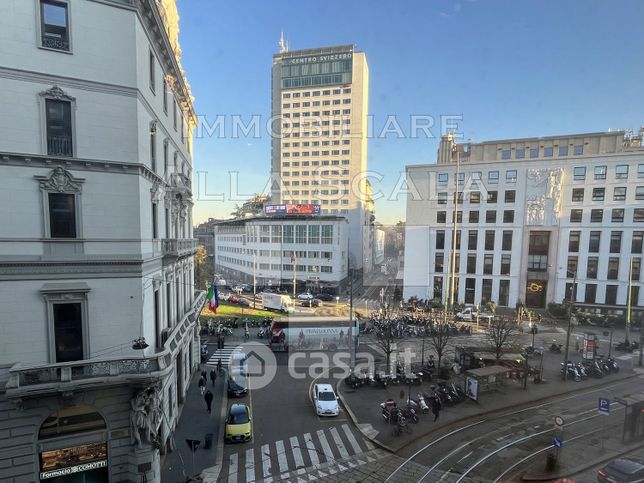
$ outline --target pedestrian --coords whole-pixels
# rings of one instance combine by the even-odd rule
[[[205,369],[206,368],[202,369],[201,373],[201,377],[203,377],[207,382],[207,373]]]
[[[207,409],[208,413],[211,413],[211,409],[212,403],[214,397],[212,392],[209,390],[208,389],[205,393],[204,397],[205,403],[206,401]]]
[[[216,378],[217,377],[216,372],[214,369],[211,369],[210,374],[210,378],[214,389],[215,386]]]
[[[434,423],[438,420],[440,412],[440,403],[436,397],[432,399],[432,406],[431,410],[434,415]]]
[[[200,392],[201,395],[203,396],[205,392],[206,388],[206,381],[203,376],[200,376],[198,384]]]
[[[217,369],[220,375],[221,373],[222,375],[222,363],[220,357],[217,361]]]

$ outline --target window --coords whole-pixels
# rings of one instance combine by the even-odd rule
[[[570,252],[575,252],[573,253],[579,252],[580,236],[580,232],[578,231],[572,231],[569,233],[569,237],[568,250]]]
[[[627,188],[625,187],[615,187],[614,189],[613,196],[613,200],[616,201],[625,201],[626,199],[626,192]],[[641,194],[643,195],[642,199],[644,199],[644,192]],[[636,200],[637,198],[637,193],[636,195]]]
[[[606,288],[605,304],[610,305],[614,305],[616,304],[617,292],[618,286],[616,285],[607,285]]]
[[[457,213],[456,211],[456,221],[457,223],[461,223],[462,221],[462,211],[458,211]],[[452,222],[454,222],[454,212],[452,212]]]
[[[638,176],[637,174],[638,179],[640,179],[644,178],[644,164],[639,164],[638,167]]]
[[[511,255],[509,254],[502,254],[501,257],[501,261],[500,274],[503,275],[509,275],[511,270]]]
[[[633,257],[632,260],[632,280],[635,281],[639,281],[641,277],[641,263],[642,259],[641,258]]]
[[[55,362],[58,363],[82,360],[84,357],[83,340],[82,305],[79,301],[74,303],[53,303],[52,305],[54,332]]]
[[[516,191],[514,190],[506,190],[504,194],[504,199],[506,203],[514,203],[516,198]]]
[[[498,302],[499,306],[508,306],[509,300],[510,280],[499,280],[499,298]]]
[[[156,123],[152,122],[149,127],[150,145],[150,159],[151,167],[152,171],[156,173],[156,128]]]
[[[539,155],[539,148],[530,148],[530,158],[537,158]]]
[[[611,216],[611,221],[615,223],[623,222],[624,220],[624,209],[620,208],[614,208],[616,209],[612,209]]]
[[[545,255],[528,255],[528,270],[533,271],[547,271],[547,263],[548,257]]]
[[[41,28],[41,46],[50,49],[65,51],[70,51],[70,39],[69,24],[68,5],[66,2],[53,0],[40,0],[40,6]]]
[[[608,265],[607,278],[609,280],[617,280],[618,276],[619,268],[619,258],[617,257],[610,257],[608,261]]]
[[[573,276],[577,273],[578,265],[578,257],[576,256],[569,256],[567,259],[567,276]]]
[[[152,202],[151,206],[152,222],[152,238],[157,240],[158,236],[158,206],[156,202]]]
[[[436,234],[436,248],[437,250],[441,250],[445,248],[445,232],[443,231],[437,231]]]
[[[439,223],[446,223],[446,211],[438,211],[437,213],[437,217],[436,222]]]
[[[465,181],[465,173],[463,172],[459,172],[458,175],[458,184],[459,186],[463,186]]]
[[[443,253],[439,253],[435,255],[435,272],[443,272],[444,270],[444,255]]]
[[[618,179],[628,179],[628,173],[629,169],[628,165],[617,165],[615,168],[615,178]]]
[[[154,53],[150,50],[149,53],[149,86],[153,93],[155,92],[155,63],[156,61]]]
[[[320,242],[320,226],[318,225],[310,225],[308,228],[308,243],[311,244],[319,244]],[[280,243],[281,240],[276,241]]]
[[[599,231],[592,231],[590,232],[589,241],[589,247],[588,251],[592,253],[598,253],[599,251],[600,244],[601,238],[601,232]]]
[[[176,132],[177,130],[177,104],[173,97],[173,127]]]
[[[513,223],[514,221],[514,210],[504,210],[503,217],[503,222],[506,223]]]
[[[573,171],[573,176],[574,180],[578,181],[582,181],[585,180],[586,174],[586,168],[584,167],[575,167]]]
[[[48,192],[49,221],[49,234],[51,238],[77,238],[76,215],[76,202],[74,194]]]
[[[517,179],[517,170],[507,170],[506,173],[506,182],[509,183],[515,183]]]
[[[469,222],[472,223],[478,223],[479,221],[479,212],[477,211],[470,211],[469,214]]]
[[[620,231],[611,231],[610,242],[610,247],[609,249],[610,253],[620,253],[621,251],[622,232]]]
[[[515,152],[515,158],[518,159],[524,159],[525,157],[525,149],[523,148],[517,148]]]
[[[72,117],[71,101],[45,98],[45,102],[47,155],[55,156],[73,156]]]
[[[486,213],[486,223],[496,223],[496,211],[494,210],[487,210]]]
[[[471,274],[475,274],[476,272],[476,255],[474,254],[468,254],[467,256],[466,273]]]
[[[579,223],[582,221],[582,217],[583,211],[582,209],[572,209],[570,213],[570,222],[573,223]]]
[[[449,177],[448,173],[439,173],[438,176],[438,185],[443,187],[448,185],[448,177]]]
[[[439,276],[434,277],[433,298],[440,300],[442,300],[442,292],[443,278]]]
[[[599,166],[595,166],[594,171],[594,179],[597,180],[605,180],[606,178],[607,168],[604,164]]]
[[[583,155],[583,145],[575,145],[573,149],[573,153],[575,156],[579,156]]]
[[[559,147],[558,152],[559,156],[568,156],[568,147],[566,146],[561,146],[563,147]]]
[[[470,194],[470,203],[476,204],[480,203],[480,191],[472,191]]]
[[[320,268],[322,273],[332,273],[332,266],[321,266]]]
[[[322,239],[321,237],[322,244],[331,244],[333,240],[333,225],[322,225]]]
[[[634,231],[632,237],[631,253],[638,254],[642,253],[642,251],[644,244],[644,232],[640,231]]]
[[[477,250],[478,232],[477,230],[469,230],[468,233],[468,250]]]
[[[495,236],[495,231],[493,230],[486,230],[485,233],[485,240],[484,249],[487,250],[494,250]]]
[[[447,199],[448,193],[446,192],[438,192],[438,199],[437,203],[440,204],[447,204]]]
[[[487,194],[488,194],[487,198],[487,202],[491,204],[497,203],[498,196],[498,192],[496,191],[488,191]]]
[[[583,202],[584,198],[584,192],[585,192],[584,188],[573,188],[572,193],[572,201],[575,202]]]
[[[502,250],[507,251],[513,250],[512,249],[512,241],[513,235],[512,231],[503,231],[502,238]]]
[[[591,212],[591,217],[590,221],[594,223],[601,223],[603,219],[603,209],[592,209]]]
[[[594,304],[596,301],[596,293],[597,285],[595,284],[586,284],[585,288],[585,292],[584,303],[590,304]]]
[[[594,188],[592,194],[592,200],[595,201],[604,201],[605,197],[605,188]]]
[[[599,258],[594,256],[592,257],[588,257],[587,262],[586,273],[586,277],[590,279],[597,279],[598,268]]]
[[[507,160],[511,158],[511,150],[507,149],[501,151],[501,159],[503,160]]]
[[[488,173],[488,183],[491,184],[498,184],[499,180],[499,171],[491,171],[489,172]]]
[[[642,208],[635,208],[633,214],[633,221],[636,222],[644,222],[644,209]]]
[[[635,196],[635,200],[644,200],[644,186],[637,186],[636,189]],[[624,188],[624,200],[625,198],[625,192],[626,188]]]
[[[485,254],[484,256],[483,273],[486,274],[492,274],[493,272],[493,263],[494,255],[492,254]]]
[[[553,155],[553,147],[545,147],[544,150],[544,157],[552,157]]]

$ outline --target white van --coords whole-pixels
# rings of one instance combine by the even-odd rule
[[[338,399],[333,390],[332,386],[329,384],[314,384],[312,397],[317,416],[339,416],[339,406]]]

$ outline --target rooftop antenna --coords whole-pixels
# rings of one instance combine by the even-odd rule
[[[288,52],[288,44],[285,40],[283,31],[281,31],[280,39],[278,44],[279,48],[279,53],[283,53]]]

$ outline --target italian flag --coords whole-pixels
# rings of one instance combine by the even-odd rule
[[[216,313],[219,303],[218,296],[218,292],[216,287],[214,283],[210,285],[207,296],[208,306],[210,310],[214,313]]]

